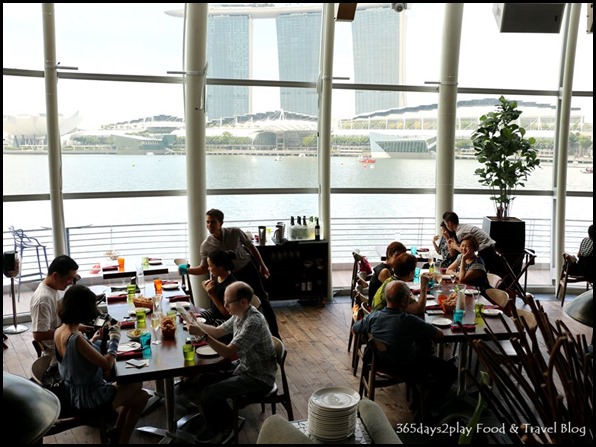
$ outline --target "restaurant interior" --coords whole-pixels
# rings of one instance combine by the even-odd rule
[[[207,209],[221,207],[226,213],[225,227],[242,228],[272,274],[263,282],[280,331],[275,339],[277,367],[275,386],[269,393],[230,399],[234,414],[231,429],[215,443],[549,443],[593,443],[592,277],[577,273],[571,265],[593,222],[593,185],[584,182],[592,168],[592,4],[495,5],[439,4],[352,4],[314,4],[297,4],[234,5],[228,17],[243,18],[232,27],[240,37],[247,27],[258,43],[263,21],[276,21],[278,50],[251,48],[251,55],[266,66],[268,51],[277,52],[278,73],[271,78],[258,66],[241,75],[220,67],[226,47],[212,43],[217,22],[225,17],[216,4],[153,4],[184,43],[174,51],[185,69],[162,74],[168,67],[143,60],[129,70],[121,49],[111,48],[97,60],[117,54],[121,65],[68,67],[59,65],[82,50],[62,33],[79,13],[86,24],[91,11],[60,3],[4,7],[5,41],[18,46],[22,31],[7,36],[7,19],[21,17],[44,50],[33,63],[10,52],[4,56],[4,90],[32,87],[19,106],[32,116],[43,103],[42,143],[25,144],[5,129],[4,152],[5,171],[3,264],[4,396],[19,443],[109,443],[111,422],[100,412],[67,415],[44,377],[46,354],[32,336],[30,300],[56,255],[68,254],[80,264],[75,282],[89,287],[96,295],[99,309],[123,326],[113,373],[116,384],[140,383],[151,397],[133,432],[129,443],[197,443],[202,421],[198,391],[188,387],[189,378],[216,370],[230,361],[208,343],[190,337],[184,318],[197,318],[211,302],[201,282],[208,276],[187,274],[180,266],[201,264],[201,243],[210,235],[204,221]],[[74,91],[81,93],[74,103],[88,101],[97,93],[114,102],[113,89],[131,104],[137,89],[184,117],[182,153],[155,152],[108,154],[111,164],[141,165],[153,176],[176,177],[163,160],[183,156],[185,185],[181,188],[162,179],[155,189],[69,183],[67,157],[98,156],[68,153],[62,145],[62,111]],[[376,338],[352,333],[354,323],[371,316],[369,291],[371,269],[387,260],[386,246],[398,239],[416,259],[416,273],[405,281],[416,300],[428,300],[422,318],[443,334],[432,346],[433,353],[457,366],[457,379],[441,403],[428,408],[428,385],[381,363],[386,346]],[[496,219],[494,189],[480,187],[468,162],[477,158],[458,143],[469,138],[481,116],[466,128],[459,104],[491,96],[497,108],[500,95],[518,101],[523,112],[545,104],[544,123],[521,121],[541,150],[537,153],[548,180],[519,182],[511,217]],[[277,128],[276,150],[267,154],[273,172],[291,157],[296,171],[307,161],[311,163],[293,179],[270,178],[245,154],[240,159],[243,183],[217,183],[227,176],[212,161],[221,156],[236,176],[232,152],[214,155],[208,148],[211,123],[236,117],[228,132],[236,136],[257,130],[241,123],[241,113],[216,104],[233,102],[227,90],[233,87],[255,115],[262,111],[256,97],[278,92],[280,111],[287,107],[316,121],[314,150],[288,154],[284,145],[290,134]],[[432,245],[445,211],[461,210],[462,219],[494,237],[503,266],[498,275],[489,272],[490,289],[462,285],[437,265],[441,256]],[[400,172],[383,168],[398,140],[408,140],[417,125],[430,132],[432,169],[414,173],[429,184],[399,184]],[[47,186],[19,191],[9,172],[22,172],[23,185],[36,175],[18,157],[47,158]],[[380,23],[397,27],[390,34],[398,46],[388,58],[402,73],[364,57],[384,58],[381,41],[366,45],[357,36],[383,39]],[[138,27],[151,34],[140,22],[142,7],[122,8],[131,29],[120,37],[143,53],[160,41],[136,41],[129,34]],[[365,136],[366,145],[354,151],[336,140],[339,122],[350,122],[350,138]],[[441,29],[434,40],[413,42],[410,33],[427,18]],[[521,244],[510,231],[486,227],[491,220],[523,222]],[[285,61],[288,31],[295,28],[300,40],[297,62]],[[489,17],[489,21],[484,50],[471,45],[472,31]],[[302,57],[316,48],[316,75],[298,69]],[[352,34],[351,63],[345,66],[341,37],[348,26]],[[499,48],[501,64],[476,61],[487,48]],[[395,107],[404,123],[393,127],[381,117]],[[350,118],[337,118],[348,91],[353,105]],[[103,122],[131,125],[111,107]],[[146,116],[153,107],[138,102],[131,116]],[[114,15],[118,10],[108,4],[95,4],[89,9]],[[427,129],[418,112],[432,103]],[[299,32],[301,28],[318,31],[314,44]],[[553,44],[560,50],[532,56],[532,51]],[[432,76],[409,73],[415,61]],[[17,109],[14,98],[5,100],[5,114]],[[146,346],[141,339],[136,329],[152,334]],[[75,30],[91,42],[98,41],[79,27]],[[409,58],[427,52],[432,62]],[[453,309],[439,299],[444,295],[454,299]],[[151,331],[151,315],[164,314]],[[367,73],[365,63],[388,76]],[[135,207],[145,209],[137,216],[124,214]],[[342,171],[345,160],[359,171]],[[518,78],[516,71],[530,72],[529,80]],[[263,313],[263,298],[252,303]],[[344,78],[342,71],[351,65],[351,77]],[[186,344],[193,346],[187,359],[183,351]],[[432,283],[421,289],[421,275]]]

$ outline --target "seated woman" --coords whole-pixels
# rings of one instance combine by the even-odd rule
[[[224,251],[219,249],[209,253],[207,259],[208,267],[211,278],[202,282],[202,285],[211,301],[211,305],[209,309],[202,311],[201,316],[206,319],[206,324],[217,326],[230,318],[230,314],[224,305],[224,293],[227,286],[237,280],[232,271],[234,267],[233,260],[237,257],[233,251]]]
[[[393,273],[393,266],[396,257],[403,253],[406,253],[406,247],[401,242],[393,241],[387,246],[386,253],[386,260],[377,265],[373,270],[372,276],[369,282],[368,291],[369,300],[372,302],[375,294],[384,281],[391,277]]]
[[[477,253],[479,247],[478,240],[473,235],[468,235],[463,237],[460,243],[461,254],[458,255],[456,259],[447,269],[447,274],[455,274],[455,282],[477,287],[482,293],[490,286],[487,277],[487,271],[484,263],[482,259]]]
[[[63,324],[55,330],[54,339],[59,371],[67,386],[71,405],[80,410],[94,409],[108,404],[119,412],[115,427],[109,434],[114,443],[123,444],[128,443],[131,435],[149,398],[148,393],[142,389],[142,383],[118,384],[111,383],[103,377],[113,369],[120,338],[120,328],[119,324],[105,326],[89,340],[80,332],[81,324],[94,320],[100,313],[97,307],[95,293],[83,285],[73,285],[66,292],[58,307],[58,314]],[[93,342],[100,340],[103,330],[109,330],[106,355],[102,354]]]
[[[433,238],[433,245],[437,253],[441,256],[441,260],[438,264],[440,268],[447,268],[454,262],[457,257],[458,253],[454,248],[450,248],[449,240],[455,240],[455,234],[448,229],[444,221],[441,221],[440,228],[441,226],[441,235],[435,235]]]
[[[577,258],[571,255],[568,256],[569,268],[569,273],[573,275],[584,276],[591,282],[593,282],[593,225],[588,226],[588,237],[582,239],[577,255]]]
[[[386,307],[386,302],[384,290],[388,283],[394,280],[399,280],[412,283],[416,271],[417,261],[416,257],[408,253],[402,253],[395,258],[393,270],[393,275],[384,281],[375,294],[372,303],[371,307],[373,311],[380,310]],[[412,294],[409,303],[405,310],[407,313],[411,313],[417,315],[424,315],[426,305],[427,293],[427,287],[430,275],[420,275],[421,285],[419,298],[417,301]]]

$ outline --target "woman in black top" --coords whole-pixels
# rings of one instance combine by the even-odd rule
[[[369,302],[373,302],[372,301],[376,292],[386,279],[392,275],[393,271],[393,265],[395,261],[395,258],[401,254],[406,252],[406,247],[401,242],[393,241],[387,246],[386,253],[386,261],[379,264],[374,268],[369,284],[368,290]]]

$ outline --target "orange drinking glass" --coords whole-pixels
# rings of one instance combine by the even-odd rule
[[[125,258],[123,257],[119,257],[117,258],[118,266],[119,270],[124,270],[125,260]]]
[[[162,284],[163,284],[161,279],[154,279],[153,284],[154,282],[155,293],[158,294],[162,294]]]

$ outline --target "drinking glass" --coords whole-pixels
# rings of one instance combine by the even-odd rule
[[[161,312],[157,312],[153,311],[151,315],[151,325],[154,335],[154,341],[151,343],[156,345],[161,343],[161,340],[158,339],[157,334],[160,328],[161,321],[161,317],[162,313]]]

